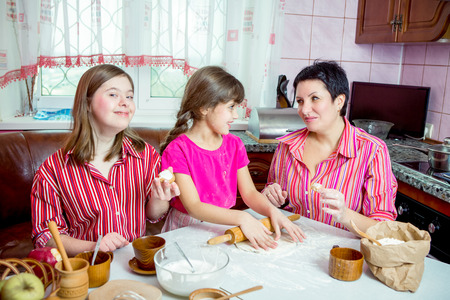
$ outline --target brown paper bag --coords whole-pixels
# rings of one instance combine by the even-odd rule
[[[410,291],[415,292],[420,284],[424,269],[424,258],[429,253],[431,237],[427,231],[420,230],[412,224],[395,221],[380,222],[368,229],[366,233],[378,240],[385,238],[393,238],[405,241],[405,244],[377,246],[365,238],[361,239],[361,251],[364,255],[365,260],[375,277],[388,286],[398,291]]]

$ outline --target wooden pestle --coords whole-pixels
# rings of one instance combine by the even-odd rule
[[[48,227],[51,233],[59,251],[62,257],[64,267],[67,271],[72,272],[73,270],[62,242],[60,236],[56,223],[53,221],[48,222]]]
[[[247,239],[244,235],[240,227],[234,227],[225,231],[225,234],[211,239],[206,242],[210,245],[216,245],[225,242],[227,242],[231,244],[241,242],[247,240]],[[266,228],[273,232],[275,230],[274,229],[271,223],[270,218],[265,218],[260,220]],[[288,217],[289,220],[294,221],[300,219],[300,215],[298,214],[293,214]]]

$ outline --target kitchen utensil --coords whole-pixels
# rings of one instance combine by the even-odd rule
[[[235,227],[225,231],[225,234],[211,239],[206,242],[210,245],[214,245],[219,244],[225,242],[229,242],[229,244],[231,244],[241,242],[247,240],[247,239],[244,235],[240,227]],[[265,218],[260,220],[266,228],[273,232],[274,230],[271,223],[270,218]],[[298,214],[293,214],[288,217],[289,220],[294,221],[300,219],[300,215]]]
[[[136,260],[138,267],[142,270],[154,270],[155,268],[154,257],[157,251],[163,248],[165,244],[165,239],[161,237],[157,236],[145,236],[135,239],[132,243],[133,248],[135,255]]]
[[[110,266],[112,262],[113,258],[113,252],[108,252],[98,251],[96,261],[94,265],[90,265],[88,269],[89,283],[89,288],[93,288],[101,286],[108,282],[110,277]],[[94,251],[87,251],[78,254],[74,257],[84,259],[89,262],[93,259]]]
[[[102,235],[99,235],[98,238],[94,251],[94,253],[92,259],[91,265],[93,266],[99,249],[102,237]]]
[[[65,269],[70,272],[73,271],[72,267],[70,263],[66,252],[60,237],[59,231],[58,231],[56,223],[53,221],[48,222],[48,227],[51,233],[59,251],[62,257],[62,260],[64,264]]]
[[[187,261],[191,268],[192,273],[196,272],[195,271],[195,270],[192,264],[189,260],[188,258],[183,251],[177,242],[174,243],[177,249],[186,261]]]
[[[69,262],[72,268],[71,271],[66,270],[65,264],[63,268],[63,261],[60,261],[55,264],[55,268],[58,272],[60,276],[59,285],[59,289],[56,295],[62,299],[79,300],[83,300],[87,298],[89,287],[89,278],[88,273],[89,263],[87,260],[80,258],[69,258]]]
[[[378,137],[382,139],[386,139],[390,130],[394,125],[394,123],[379,120],[361,119],[354,119],[353,122],[355,126],[360,128],[370,134]]]
[[[442,171],[449,172],[450,170],[450,137],[446,137],[443,142],[443,144],[429,146],[425,149],[423,148],[405,145],[397,144],[392,144],[392,146],[414,149],[422,152],[428,155],[428,162],[431,168]]]
[[[181,296],[188,296],[195,290],[206,287],[213,288],[219,288],[225,278],[230,259],[227,253],[220,247],[212,247],[208,245],[190,244],[184,244],[183,250],[186,255],[195,268],[195,273],[192,273],[190,266],[179,252],[174,243],[170,243],[156,253],[154,260],[155,264],[157,279],[159,283],[164,289],[173,294]]]
[[[216,298],[216,300],[223,300],[228,299],[244,294],[249,293],[254,291],[259,290],[263,288],[263,286],[259,285],[245,290],[225,296],[219,297],[221,298]]]
[[[354,230],[362,237],[366,238],[372,242],[378,245],[379,246],[381,246],[381,243],[374,238],[370,236],[364,232],[359,229],[353,221],[354,220],[350,220],[350,222]]]
[[[329,270],[330,276],[339,280],[348,281],[353,281],[359,279],[362,273],[362,269],[364,261],[364,257],[362,253],[354,249],[348,248],[342,248],[337,246],[330,249]]]

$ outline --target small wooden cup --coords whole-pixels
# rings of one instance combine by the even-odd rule
[[[330,276],[339,280],[348,281],[354,281],[360,278],[364,261],[364,257],[362,253],[356,250],[349,248],[345,248],[335,247],[330,250],[329,268],[329,272]]]
[[[143,270],[154,270],[155,268],[154,260],[154,256],[158,250],[164,247],[165,241],[162,237],[154,236],[144,236],[134,240],[132,243],[138,267]]]
[[[214,299],[229,295],[227,293],[221,290],[212,288],[201,288],[203,289],[198,289],[192,292],[189,296],[189,300],[193,300],[210,299]]]
[[[56,295],[61,299],[82,300],[86,299],[88,292],[89,284],[88,269],[89,265],[87,261],[83,259],[79,258],[69,258],[69,261],[72,267],[73,271],[66,271],[63,265],[63,261],[57,262],[55,265],[55,269],[59,272],[60,276],[60,287]]]
[[[89,279],[89,288],[93,288],[101,286],[109,281],[110,275],[110,265],[113,259],[113,255],[112,252],[108,252],[98,251],[97,256],[93,266],[92,263],[93,251],[88,251],[77,254],[75,257],[84,259],[88,261],[89,265],[88,271]]]

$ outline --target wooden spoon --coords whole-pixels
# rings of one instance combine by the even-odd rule
[[[48,227],[51,233],[59,251],[62,257],[64,267],[67,271],[72,272],[73,270],[62,242],[60,236],[56,223],[53,221],[48,222]]]
[[[364,232],[359,229],[353,221],[352,219],[350,222],[353,228],[360,236],[368,239],[373,243],[377,244],[378,246],[382,246],[380,242],[374,238],[368,235]]]
[[[232,298],[240,295],[254,291],[259,290],[263,288],[263,286],[259,285],[239,292],[232,294],[231,294],[214,299],[217,300],[223,300]]]

